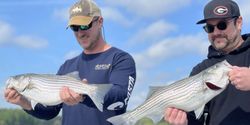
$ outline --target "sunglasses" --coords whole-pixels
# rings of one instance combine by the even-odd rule
[[[214,32],[215,27],[217,27],[217,29],[222,30],[228,29],[227,28],[227,24],[233,20],[234,19],[236,18],[232,18],[228,20],[224,20],[219,22],[215,25],[209,24],[205,24],[207,25],[203,26],[203,28],[207,33],[211,33]]]
[[[93,23],[94,22],[98,20],[98,18],[94,20],[89,24],[87,25],[72,25],[69,27],[73,30],[71,31],[78,32],[80,30],[87,30],[91,28]]]

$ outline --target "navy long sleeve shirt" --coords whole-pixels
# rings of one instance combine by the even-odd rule
[[[60,68],[57,74],[60,75],[64,75],[75,71],[79,71],[79,77],[82,79],[87,79],[89,84],[108,84],[106,83],[113,84],[113,86],[106,95],[105,94],[103,112],[99,111],[96,107],[92,100],[87,96],[84,101],[78,104],[71,106],[67,105],[63,103],[59,105],[55,106],[51,106],[45,107],[43,105],[39,104],[36,105],[34,110],[30,111],[26,111],[30,114],[38,118],[43,119],[50,119],[56,117],[62,108],[62,125],[112,125],[106,121],[107,118],[124,113],[126,110],[128,101],[132,91],[135,83],[136,75],[135,63],[132,57],[127,53],[114,47],[111,48],[107,50],[107,51],[95,54],[85,54],[83,53],[76,57],[72,59],[66,61]]]

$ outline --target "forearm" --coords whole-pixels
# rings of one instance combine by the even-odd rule
[[[19,105],[25,110],[32,110],[32,107],[30,101],[29,101],[25,99],[26,101],[21,102]]]

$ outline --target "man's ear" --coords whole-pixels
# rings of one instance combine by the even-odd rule
[[[242,28],[243,20],[242,16],[239,16],[236,21],[236,26],[240,31]]]
[[[98,17],[98,20],[97,20],[100,25],[101,28],[103,25],[103,17]]]

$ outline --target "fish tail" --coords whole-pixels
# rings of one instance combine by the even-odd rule
[[[92,85],[95,89],[93,92],[92,90],[90,94],[89,92],[89,95],[92,100],[96,106],[100,111],[103,111],[103,108],[104,98],[106,94],[110,89],[112,86],[112,84],[92,84]]]
[[[129,112],[126,113],[112,117],[107,119],[107,121],[113,124],[114,125],[134,125],[136,121],[137,120],[128,119]]]

